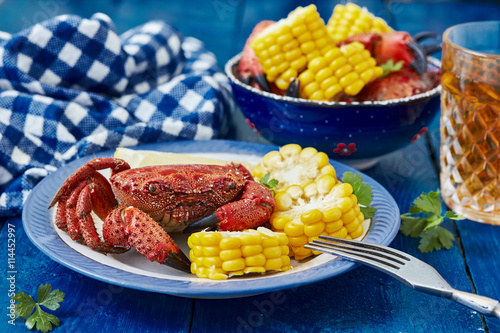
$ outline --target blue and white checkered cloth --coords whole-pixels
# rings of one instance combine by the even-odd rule
[[[15,216],[20,214],[25,200],[34,186],[45,176],[67,162],[82,156],[122,146],[130,146],[150,142],[190,139],[212,139],[225,134],[234,102],[228,79],[219,69],[214,55],[206,50],[200,41],[190,37],[185,37],[163,22],[153,21],[118,35],[109,17],[99,13],[88,19],[66,15],[60,16],[36,25],[15,35],[0,32],[0,216]]]

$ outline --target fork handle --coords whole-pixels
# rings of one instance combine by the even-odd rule
[[[471,293],[461,291],[457,290],[453,290],[450,299],[479,312],[484,315],[494,317],[500,319],[500,302],[494,299],[486,297]]]

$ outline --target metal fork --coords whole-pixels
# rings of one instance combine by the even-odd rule
[[[318,239],[304,246],[309,249],[331,254],[336,255],[342,258],[369,266],[386,273],[413,289],[433,295],[452,300],[470,308],[484,315],[494,317],[500,319],[500,302],[494,299],[470,293],[457,290],[451,287],[434,268],[420,260],[408,254],[398,250],[384,246],[358,241],[341,239],[320,235]]]

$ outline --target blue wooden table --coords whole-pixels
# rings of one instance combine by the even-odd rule
[[[62,321],[56,332],[316,332],[500,332],[500,321],[482,316],[464,307],[449,301],[413,291],[390,277],[367,267],[360,267],[345,274],[309,285],[250,297],[224,300],[190,299],[114,286],[79,274],[53,261],[31,243],[24,232],[20,217],[1,221],[0,256],[3,260],[4,275],[0,282],[2,318],[0,322],[0,332],[26,332],[23,321],[16,321],[14,326],[8,323],[8,312],[10,283],[7,279],[8,227],[15,227],[16,253],[16,288],[33,295],[41,283],[48,283],[66,293],[65,301],[55,313]],[[236,1],[222,0],[193,2],[187,7],[176,1],[129,1],[75,2],[58,0],[30,2],[31,6],[23,6],[29,1],[5,0],[0,6],[0,29],[13,32],[49,16],[66,13],[75,13],[87,17],[96,10],[106,12],[116,21],[119,29],[124,30],[151,18],[161,18],[173,23],[186,34],[201,38],[218,57],[221,64],[240,50],[253,25],[261,19],[278,19],[297,6],[311,2]],[[500,299],[500,228],[465,220],[444,224],[455,235],[456,241],[451,249],[422,254],[417,250],[418,240],[398,234],[390,246],[411,254],[432,265],[454,288]],[[439,126],[437,117],[426,136],[404,149],[382,158],[378,164],[364,172],[374,178],[390,192],[402,212],[406,212],[414,198],[423,192],[439,189],[435,156],[439,155]],[[495,2],[443,1],[435,4],[425,1],[401,2],[357,1],[376,8],[377,13],[385,14],[399,29],[408,31],[431,30],[441,33],[446,26],[475,19],[500,18],[500,7]],[[260,142],[264,141],[247,128],[241,116],[236,113],[235,126],[241,129],[232,138],[238,140]],[[321,11],[331,11],[334,3],[318,2]],[[208,14],[213,18],[208,22],[202,19]]]

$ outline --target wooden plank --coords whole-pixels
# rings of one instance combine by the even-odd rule
[[[462,306],[447,300],[414,291],[386,275],[368,267],[360,267],[343,275],[313,284],[297,288],[245,298],[226,300],[195,300],[192,332],[208,332],[219,331],[230,332],[276,332],[325,331],[360,332],[400,332],[423,331],[433,332],[474,331],[485,329],[479,315]],[[416,143],[383,159],[366,173],[375,178],[391,192],[402,211],[407,211],[414,198],[425,191],[436,190],[438,185],[436,175],[432,168],[424,140],[418,140]],[[466,291],[472,291],[459,249],[456,244],[452,249],[423,254],[417,250],[418,240],[398,234],[391,246],[407,252],[434,266],[453,286]],[[452,230],[451,225],[446,223],[447,229]]]
[[[53,312],[61,321],[61,326],[53,332],[113,332],[119,327],[119,332],[155,332],[159,331],[184,332],[189,330],[191,318],[193,299],[183,298],[125,288],[106,283],[84,276],[56,263],[36,248],[30,241],[24,232],[20,218],[14,218],[7,221],[0,235],[0,255],[3,260],[3,270],[7,273],[7,240],[8,236],[7,227],[12,224],[15,229],[15,266],[15,288],[35,296],[39,285],[49,283],[53,289],[58,289],[66,294],[60,308]],[[15,326],[8,323],[8,314],[10,282],[4,276],[0,283],[0,288],[3,294],[1,298],[2,318],[0,322],[0,332],[27,332],[24,319],[15,320]]]

